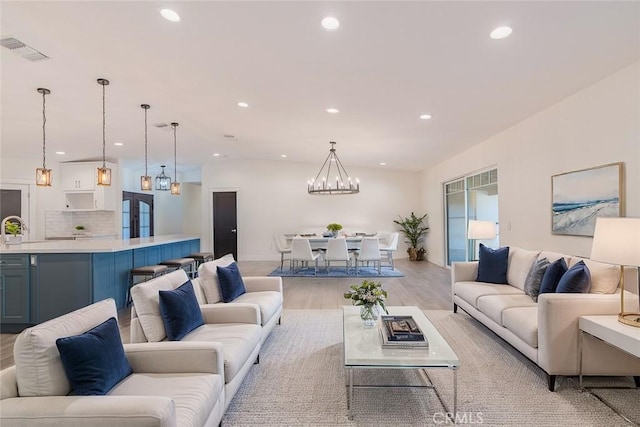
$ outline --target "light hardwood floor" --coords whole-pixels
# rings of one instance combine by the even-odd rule
[[[396,278],[381,278],[384,288],[389,294],[387,305],[414,305],[424,310],[452,309],[450,271],[427,262],[411,262],[407,259],[395,260],[396,268],[404,273],[406,277]],[[347,278],[343,279],[327,278],[283,278],[284,296],[284,309],[336,309],[349,303],[343,296],[350,284],[359,283],[360,279]],[[239,261],[239,268],[244,276],[266,275],[279,265],[276,261],[265,262]],[[14,364],[13,349],[16,334],[0,334],[0,369]],[[128,342],[129,333],[130,313],[127,308],[119,311],[119,323],[124,343]]]

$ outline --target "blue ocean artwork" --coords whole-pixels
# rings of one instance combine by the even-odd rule
[[[619,203],[619,198],[618,197],[605,200],[599,200],[579,202],[553,203],[552,209],[554,213],[559,213],[576,209],[588,208],[602,204],[611,203]]]
[[[557,233],[576,235],[593,236],[595,229],[595,222],[597,217],[614,217],[619,216],[619,197],[609,199],[577,202],[553,203],[552,209],[553,213],[552,221],[553,231]]]

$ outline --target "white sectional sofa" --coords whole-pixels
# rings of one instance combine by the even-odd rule
[[[242,276],[246,291],[229,304],[244,303],[257,305],[260,310],[260,323],[263,328],[263,342],[274,328],[280,321],[283,307],[283,289],[281,277],[258,276]],[[214,304],[223,303],[218,289],[219,285],[216,271],[218,266],[227,267],[234,262],[233,255],[229,254],[218,259],[201,264],[198,270],[198,278],[192,280],[196,296],[201,304]]]
[[[227,263],[229,259],[221,259],[201,264],[199,271],[199,278],[190,279],[203,316],[204,324],[188,333],[181,341],[200,342],[213,342],[221,344],[224,363],[225,409],[230,403],[253,364],[258,362],[261,345],[278,322],[282,311],[282,281],[280,277],[243,277],[247,292],[230,303],[222,303],[219,299],[219,293],[210,286],[218,287],[217,280],[211,270],[215,271],[215,266]],[[137,284],[131,289],[133,304],[131,311],[130,342],[137,343],[162,341],[167,338],[160,312],[158,292],[176,289],[189,280],[185,271],[180,269],[148,281]]]
[[[547,373],[549,390],[554,391],[556,375],[570,376],[579,374],[579,338],[578,318],[586,315],[617,314],[620,310],[619,267],[554,252],[534,251],[511,247],[508,255],[507,284],[497,284],[477,282],[478,262],[459,262],[452,265],[453,312],[459,307],[498,335],[535,363]],[[591,294],[547,293],[539,295],[537,304],[524,291],[524,284],[528,273],[534,261],[546,257],[551,263],[563,256],[569,268],[583,259],[591,274]],[[583,375],[608,375],[635,376],[636,385],[640,386],[640,360],[616,349],[586,334],[583,343]],[[631,305],[637,298],[624,298]]]
[[[186,343],[168,342],[124,345],[124,353],[133,372],[118,382],[104,395],[68,395],[71,390],[56,343],[56,339],[82,334],[111,318],[118,318],[114,300],[107,299],[25,330],[16,339],[14,350],[15,365],[0,371],[0,426],[5,427],[62,426],[66,427],[105,426],[123,426],[127,427],[158,426],[168,427],[185,426],[219,426],[224,413],[225,395],[221,345],[214,343]]]

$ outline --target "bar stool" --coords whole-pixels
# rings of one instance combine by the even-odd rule
[[[135,284],[155,278],[165,274],[171,270],[165,265],[151,265],[149,266],[145,266],[133,268],[130,273],[131,277],[129,289],[127,293],[126,305],[131,305],[131,289]],[[142,276],[145,278],[137,283],[135,281],[136,276]]]
[[[183,269],[187,274],[190,278],[194,278],[196,259],[189,257],[179,258],[163,261],[159,264],[166,266],[175,270],[179,268]]]
[[[213,253],[207,252],[197,252],[199,253],[194,253],[190,255],[189,254],[189,258],[193,258],[196,262],[195,270],[197,271],[200,265],[203,263],[214,260],[214,256]]]

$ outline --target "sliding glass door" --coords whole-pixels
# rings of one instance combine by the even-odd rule
[[[451,265],[452,262],[465,261],[477,259],[478,244],[482,243],[496,249],[499,245],[499,236],[492,240],[475,241],[467,239],[468,221],[473,220],[491,221],[498,224],[498,172],[496,168],[476,174],[466,176],[444,184],[446,245],[447,265]]]

